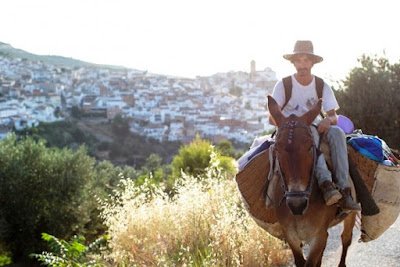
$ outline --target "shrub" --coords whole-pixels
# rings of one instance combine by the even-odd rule
[[[147,184],[137,187],[133,181],[124,180],[123,190],[113,198],[112,202],[103,205],[104,209],[102,214],[109,229],[109,245],[112,250],[108,257],[115,265],[123,266],[257,266],[273,264],[278,265],[288,264],[287,260],[280,254],[285,245],[258,227],[244,209],[235,182],[229,179],[223,179],[221,170],[213,157],[211,167],[207,168],[203,177],[199,179],[184,175],[175,185],[176,194],[170,198],[162,189],[151,184]]]
[[[188,145],[181,147],[178,154],[174,158],[171,165],[173,177],[178,177],[181,175],[181,171],[188,175],[191,175],[195,177],[204,175],[207,168],[210,167],[211,160],[211,156],[213,153],[216,154],[217,159],[222,163],[220,166],[224,172],[228,175],[233,175],[236,170],[234,163],[234,159],[226,156],[221,156],[209,141],[200,139],[201,138],[197,135],[195,140]]]
[[[97,193],[94,187],[94,168],[95,160],[87,155],[85,148],[81,147],[75,151],[69,149],[47,148],[43,140],[37,142],[29,137],[18,140],[14,134],[0,142],[0,243],[6,251],[12,252],[14,262],[26,259],[29,253],[45,250],[45,245],[40,236],[42,232],[50,232],[64,239],[70,238],[73,234],[96,234],[97,228],[101,223],[100,219],[95,216],[98,204],[93,192]]]
[[[44,265],[58,267],[65,267],[76,266],[82,267],[89,266],[93,267],[100,266],[104,266],[104,262],[101,258],[101,253],[107,249],[106,243],[107,243],[108,236],[104,236],[96,240],[87,246],[85,246],[85,238],[81,236],[74,236],[70,242],[60,239],[46,233],[42,233],[42,239],[48,242],[49,246],[53,252],[43,252],[40,254],[31,254],[30,257],[35,258]]]

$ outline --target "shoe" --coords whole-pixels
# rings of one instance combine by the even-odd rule
[[[342,198],[339,202],[340,205],[344,212],[345,211],[361,211],[361,206],[352,199],[351,194],[351,189],[349,188],[343,188],[345,189],[340,189],[340,193],[341,193],[343,197]]]
[[[336,203],[342,198],[342,194],[335,188],[331,181],[324,181],[320,186],[321,191],[322,191],[325,202],[327,206],[328,206],[332,205]]]

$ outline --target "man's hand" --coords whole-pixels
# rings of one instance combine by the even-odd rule
[[[329,131],[331,124],[331,119],[330,121],[329,117],[327,117],[323,119],[319,124],[317,129],[320,134],[322,133],[325,134]]]
[[[326,134],[329,130],[331,125],[336,125],[337,123],[337,115],[335,110],[333,109],[329,111],[328,111],[326,115],[327,115],[319,124],[317,129],[319,133],[321,133]]]

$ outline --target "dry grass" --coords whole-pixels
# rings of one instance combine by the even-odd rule
[[[109,229],[111,252],[108,256],[114,265],[125,266],[278,266],[288,264],[287,250],[284,244],[267,233],[255,224],[243,207],[235,181],[223,178],[217,167],[209,169],[207,175],[201,179],[184,176],[176,186],[176,193],[174,197],[169,197],[161,190],[147,184],[141,187],[136,187],[132,181],[126,180],[123,191],[113,199],[113,204],[105,204],[103,214]]]

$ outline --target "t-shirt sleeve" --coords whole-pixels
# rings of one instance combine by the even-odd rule
[[[284,88],[282,80],[281,80],[276,83],[272,93],[272,96],[276,101],[280,107],[282,107],[284,103],[285,99],[285,95]]]
[[[322,107],[323,105],[323,110],[326,112],[334,109],[335,110],[339,109],[339,106],[335,96],[332,89],[331,88],[327,83],[324,83],[323,94],[322,99],[323,97]]]

